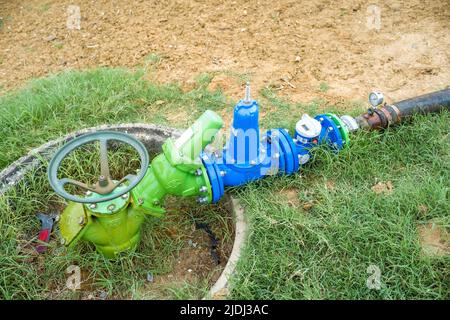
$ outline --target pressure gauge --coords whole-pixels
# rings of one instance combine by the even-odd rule
[[[376,107],[382,104],[384,100],[384,97],[382,93],[374,91],[369,94],[369,103],[374,107]]]

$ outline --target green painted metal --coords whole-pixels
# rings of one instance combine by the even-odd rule
[[[143,213],[130,206],[130,199],[127,194],[127,198],[123,196],[107,202],[103,202],[94,206],[75,202],[70,202],[61,215],[60,222],[60,231],[66,245],[70,246],[75,244],[79,240],[84,240],[94,243],[98,251],[108,258],[114,258],[118,252],[128,249],[132,249],[136,247],[140,239],[140,229],[145,217]],[[92,199],[99,195],[93,194],[85,197]],[[114,206],[113,210],[110,209]]]
[[[85,199],[89,199],[91,203],[84,204],[86,209],[91,211],[92,213],[97,214],[111,215],[121,210],[128,204],[129,200],[129,193],[122,194],[122,191],[128,187],[124,183],[116,188],[117,193],[122,195],[115,198],[109,201],[96,203],[95,200],[102,197],[102,195],[93,192],[89,192],[85,197]]]
[[[130,192],[135,206],[149,212],[153,215],[160,217],[165,213],[163,206],[163,199],[168,194],[186,197],[193,196],[206,196],[209,202],[211,201],[212,195],[206,171],[201,163],[195,168],[200,170],[185,171],[181,166],[172,166],[164,154],[161,154],[154,159],[151,164],[144,179]],[[206,192],[200,191],[202,187],[206,187]]]
[[[199,156],[204,147],[211,142],[218,130],[222,127],[223,123],[220,117],[215,113],[208,110],[188,129],[175,141],[169,138],[162,146],[163,153],[154,158],[144,178],[131,192],[134,205],[157,216],[162,216],[165,211],[162,205],[164,197],[168,194],[186,197],[195,196],[206,197],[207,202],[211,202],[212,194],[210,183],[205,169]]]
[[[62,236],[64,244],[68,246],[75,242],[80,238],[80,234],[84,227],[87,220],[87,215],[83,204],[70,201],[66,207],[63,211],[60,216],[59,225],[59,229]]]
[[[125,183],[118,185],[113,192],[116,196],[111,198],[111,194],[100,194],[93,192],[88,192],[82,200],[77,202],[70,201],[61,215],[60,230],[66,245],[73,245],[79,240],[85,240],[93,243],[98,251],[108,258],[114,258],[119,252],[136,248],[140,239],[140,230],[146,214],[161,216],[166,212],[162,205],[167,194],[186,197],[193,196],[198,196],[211,201],[212,195],[207,173],[199,156],[204,147],[211,142],[214,136],[223,124],[220,116],[211,111],[206,111],[197,121],[176,140],[169,139],[162,145],[163,153],[155,157],[149,166],[140,171],[138,176],[143,175],[142,180],[129,192],[129,186]],[[102,139],[101,133],[97,134],[96,139]],[[100,198],[103,202],[97,202]]]
[[[115,258],[117,254],[125,250],[134,250],[137,246],[140,239],[142,222],[144,222],[145,216],[141,211],[137,210],[130,206],[128,206],[112,215],[107,215],[88,213],[88,220],[80,239],[82,239],[93,243],[98,251],[108,258]]]
[[[349,132],[347,127],[342,121],[339,117],[334,114],[330,113],[326,113],[325,115],[329,116],[339,129],[339,131],[344,142],[344,148],[349,146],[350,143]]]

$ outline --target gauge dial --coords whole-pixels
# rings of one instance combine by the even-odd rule
[[[375,92],[371,92],[369,96],[369,103],[374,107],[375,107],[383,103],[384,99],[383,93],[374,91]]]

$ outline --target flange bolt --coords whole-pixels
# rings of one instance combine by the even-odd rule
[[[198,197],[197,200],[198,203],[203,204],[208,202],[208,198],[206,197]]]
[[[99,178],[99,185],[102,187],[104,187],[108,185],[108,182],[105,176],[104,175],[100,175]]]
[[[83,225],[85,221],[84,217],[82,215],[79,219],[78,223],[80,224],[78,225]]]

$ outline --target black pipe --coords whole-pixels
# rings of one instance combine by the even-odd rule
[[[394,104],[399,110],[402,117],[410,116],[417,113],[422,114],[433,113],[438,112],[444,108],[450,111],[450,88],[442,90],[419,96],[414,98],[403,100]]]
[[[382,129],[394,124],[401,122],[415,114],[421,114],[436,113],[446,109],[450,111],[450,88],[422,95],[417,97],[404,100],[388,105],[375,109],[371,109],[366,113],[356,118],[356,120],[361,128],[365,128],[370,130],[375,129]]]

